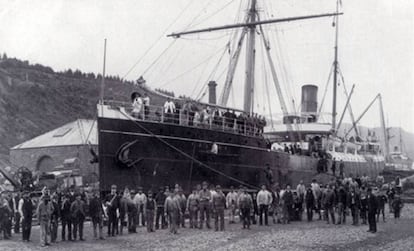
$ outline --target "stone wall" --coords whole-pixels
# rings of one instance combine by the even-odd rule
[[[60,146],[36,148],[20,149],[14,149],[10,150],[10,161],[13,166],[18,168],[23,166],[34,172],[48,172],[62,170],[66,170],[69,168],[62,168],[65,159],[75,158],[79,159],[80,174],[83,176],[84,182],[90,182],[89,180],[91,176],[99,177],[99,168],[98,163],[92,164],[89,161],[93,158],[89,150],[89,146],[83,145],[75,145],[71,146]],[[97,146],[92,147],[97,154]]]

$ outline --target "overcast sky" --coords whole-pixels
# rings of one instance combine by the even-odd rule
[[[194,97],[201,93],[204,85],[210,78],[218,82],[220,92],[225,78],[223,73],[229,57],[224,47],[233,31],[188,36],[176,40],[165,37],[166,33],[188,29],[227,24],[242,20],[248,0],[215,0],[209,1],[191,0],[71,0],[0,0],[0,52],[5,52],[10,56],[50,66],[57,70],[64,70],[68,68],[97,73],[102,71],[103,39],[108,38],[107,73],[136,80],[142,73],[151,88],[161,88]],[[414,133],[414,49],[414,0],[342,0],[344,15],[340,17],[340,36],[339,60],[348,90],[355,84],[355,91],[351,101],[356,117],[360,114],[377,93],[382,93],[385,112],[389,126],[400,126]],[[272,45],[272,52],[288,105],[298,107],[300,100],[300,87],[304,84],[315,84],[319,86],[319,103],[322,98],[333,57],[334,30],[331,17],[314,20],[307,20],[290,23],[263,26]],[[335,0],[258,0],[262,19],[333,12],[335,8]],[[280,107],[270,73],[262,56],[262,49],[257,47],[256,110],[269,115],[268,92],[273,113],[280,113]],[[244,58],[239,65],[229,105],[242,107],[242,91]],[[376,103],[361,122],[364,126],[380,126],[378,107]],[[338,109],[339,117],[346,99],[341,84],[338,88]],[[330,112],[332,99],[330,84],[323,111]],[[219,67],[214,70],[223,54]],[[348,114],[344,121],[350,121]],[[238,16],[239,5],[242,11]],[[142,57],[150,47],[149,53]],[[168,49],[156,60],[167,47]],[[290,100],[295,99],[295,106]],[[129,69],[138,62],[135,68]],[[261,39],[256,44],[261,45]]]

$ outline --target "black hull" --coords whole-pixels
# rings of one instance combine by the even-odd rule
[[[142,186],[145,190],[150,189],[157,189],[161,186],[180,184],[186,191],[190,191],[193,186],[204,181],[214,184],[219,184],[225,188],[247,184],[254,188],[268,182],[265,173],[265,165],[269,164],[272,170],[274,181],[282,185],[289,183],[295,185],[300,179],[309,182],[316,174],[317,159],[306,156],[297,156],[268,150],[264,138],[247,136],[227,132],[147,121],[139,121],[105,118],[98,118],[99,143],[100,183],[101,191],[108,191],[112,183],[123,189],[126,186],[132,189]],[[362,164],[345,163],[349,167],[346,172],[375,175],[380,171],[381,167],[372,167]],[[217,142],[219,151],[216,155],[211,152],[213,142]]]

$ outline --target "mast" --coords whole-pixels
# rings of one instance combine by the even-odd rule
[[[381,124],[383,133],[384,141],[384,146],[385,154],[384,152],[385,158],[387,161],[389,157],[389,139],[385,122],[385,118],[383,108],[382,98],[380,94],[378,96],[380,106],[380,110]]]
[[[107,40],[105,37],[104,42],[104,51],[103,66],[103,70],[101,84],[100,101],[102,105],[103,104],[104,98],[105,79],[106,62],[106,46]]]
[[[332,129],[334,132],[335,135],[336,133],[336,110],[337,100],[336,102],[337,96],[337,84],[338,64],[338,36],[339,24],[339,20],[338,16],[335,16],[335,28],[336,28],[335,33],[335,37],[334,58],[334,64],[333,85],[333,96],[332,117]],[[339,0],[337,0],[336,7],[336,13],[340,12],[339,11]]]
[[[244,91],[244,110],[247,114],[251,114],[253,109],[254,84],[255,62],[255,39],[256,25],[252,25],[247,29],[249,29],[246,49],[247,53],[246,58],[246,71]],[[249,22],[254,23],[256,20],[256,0],[251,0],[251,4],[249,12]]]

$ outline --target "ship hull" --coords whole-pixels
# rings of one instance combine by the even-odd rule
[[[121,188],[128,187],[135,190],[139,185],[145,189],[157,189],[161,186],[170,186],[178,184],[188,191],[197,184],[206,181],[212,184],[218,184],[225,188],[232,186],[236,187],[244,185],[254,189],[262,185],[270,182],[266,175],[266,164],[270,166],[274,181],[282,186],[288,184],[296,185],[300,179],[308,183],[317,175],[316,170],[318,159],[307,156],[293,155],[268,149],[266,140],[261,137],[246,136],[230,132],[147,121],[107,118],[100,117],[98,121],[99,145],[100,186],[102,191],[108,191],[111,185],[115,184]],[[383,163],[354,163],[345,161],[345,173],[376,175],[381,171]],[[213,143],[217,145],[217,153],[212,152]]]

